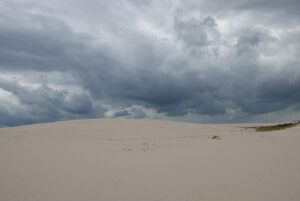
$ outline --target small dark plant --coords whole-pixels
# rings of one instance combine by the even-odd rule
[[[216,135],[215,134],[212,138],[211,136],[211,140],[220,140],[220,137]]]

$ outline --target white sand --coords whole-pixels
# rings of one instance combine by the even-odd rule
[[[139,120],[80,120],[0,129],[0,201],[271,201],[300,200],[300,125],[286,130],[264,133],[258,133],[254,131],[241,129],[238,125],[202,125],[161,121]],[[213,135],[219,135],[221,140],[210,140]]]

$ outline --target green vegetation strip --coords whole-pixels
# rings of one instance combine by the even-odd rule
[[[287,123],[279,124],[267,126],[263,126],[253,127],[256,131],[260,132],[264,132],[271,131],[281,130],[295,126],[299,124],[300,124],[300,121],[295,121],[297,122]]]

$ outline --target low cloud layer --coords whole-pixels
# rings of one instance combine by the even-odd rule
[[[75,0],[57,1],[42,1],[12,0],[0,2],[0,125],[14,125],[70,119],[108,117],[152,118],[202,122],[285,121],[300,118],[300,59],[298,55],[300,51],[300,3],[295,0],[279,1],[259,0],[249,1],[225,0],[213,2],[203,0],[195,1],[168,0],[164,1],[141,1],[127,0],[99,1],[89,0],[84,3]]]

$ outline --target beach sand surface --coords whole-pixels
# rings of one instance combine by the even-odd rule
[[[108,120],[94,119],[90,120],[78,120],[4,128],[0,128],[0,201],[288,201],[292,200],[300,201],[300,125],[280,131],[264,132],[257,132],[252,129],[242,128],[251,124],[206,125],[152,120],[130,120],[126,119]]]

